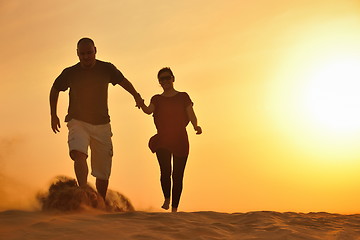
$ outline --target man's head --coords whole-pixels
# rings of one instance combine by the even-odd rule
[[[81,65],[86,68],[91,68],[96,62],[96,57],[95,59],[96,52],[96,48],[94,43],[92,39],[88,38],[83,38],[79,40],[77,44],[77,54],[79,58]]]

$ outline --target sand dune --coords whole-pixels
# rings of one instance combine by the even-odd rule
[[[112,213],[86,210],[80,213],[57,214],[38,211],[33,212],[10,210],[0,213],[0,239],[37,239],[85,240],[110,239],[207,239],[262,239],[267,240],[276,239],[280,240],[293,239],[317,239],[322,240],[326,239],[353,240],[360,239],[360,215],[344,215],[324,213],[310,213],[306,214],[300,213],[259,212],[237,213],[232,214],[215,212],[166,213],[152,212],[136,212]]]
[[[25,239],[34,240],[44,239],[49,240],[124,240],[128,239],[147,240],[190,240],[194,239],[205,240],[223,239],[250,240],[335,240],[360,240],[360,214],[347,215],[324,213],[306,213],[261,211],[244,213],[194,212],[180,212],[176,213],[164,212],[151,212],[135,211],[129,200],[119,192],[110,190],[105,204],[92,187],[84,189],[78,188],[75,180],[64,176],[54,178],[47,192],[39,193],[38,198],[42,210],[27,211],[21,210],[9,210],[0,212],[0,240],[21,240]]]

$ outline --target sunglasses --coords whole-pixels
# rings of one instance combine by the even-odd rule
[[[160,83],[161,82],[170,80],[174,77],[170,75],[168,76],[163,76],[159,78]]]

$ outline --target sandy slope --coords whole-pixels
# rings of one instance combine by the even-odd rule
[[[310,240],[314,239],[325,240],[337,239],[342,240],[360,240],[360,214],[354,215],[346,215],[323,213],[300,213],[288,212],[284,213],[265,211],[242,213],[196,212],[181,212],[177,213],[161,212],[149,212],[135,211],[131,203],[125,196],[118,192],[109,189],[106,202],[99,196],[93,187],[79,188],[75,180],[65,176],[57,176],[50,185],[48,190],[36,195],[42,210],[32,211],[11,210],[0,212],[0,240],[25,240],[50,240],[54,239],[65,240],[115,240],[137,239],[141,240],[152,239],[156,240],[171,239],[191,240],[196,239],[210,240],[215,239],[235,239],[240,240],[245,239],[282,240],[303,239]]]
[[[353,240],[360,239],[360,215],[344,215],[324,213],[310,213],[306,214],[300,213],[256,212],[227,214],[227,213],[210,212],[172,213],[144,212],[109,213],[91,210],[76,213],[60,214],[41,212],[31,212],[11,210],[0,213],[0,239],[27,239],[31,240],[48,239],[74,240],[117,239],[244,239],[277,239],[281,240],[290,239],[349,239]]]

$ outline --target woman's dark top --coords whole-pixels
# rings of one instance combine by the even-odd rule
[[[173,153],[173,155],[179,157],[188,156],[189,152],[189,144],[188,137],[186,129],[187,124],[189,123],[189,119],[187,115],[186,108],[193,104],[189,96],[186,92],[180,92],[175,95],[171,97],[167,97],[160,95],[156,95],[152,97],[151,102],[155,107],[153,115],[155,125],[157,129],[157,134],[150,139],[149,143],[149,147],[153,153],[160,149],[165,149]]]

